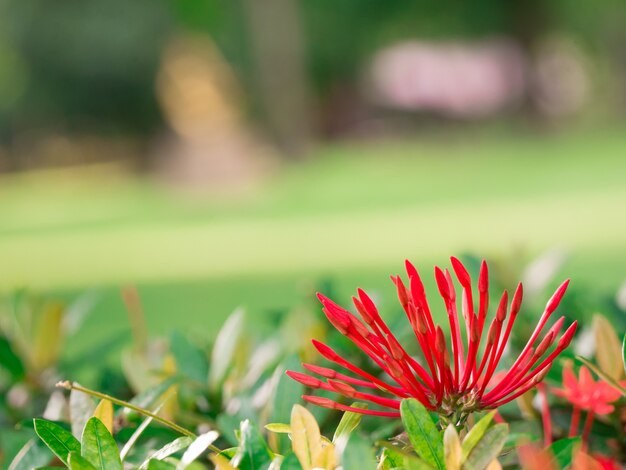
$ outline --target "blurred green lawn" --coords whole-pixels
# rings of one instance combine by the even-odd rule
[[[100,300],[85,329],[99,336],[127,329],[117,288],[128,283],[139,285],[152,332],[161,333],[176,328],[187,330],[202,328],[208,336],[237,305],[247,306],[253,317],[287,308],[299,299],[305,287],[324,276],[335,279],[341,292],[352,291],[357,285],[392,292],[387,274],[400,272],[404,258],[415,260],[429,276],[433,263],[446,263],[448,255],[471,251],[487,257],[510,254],[521,248],[532,256],[557,246],[572,254],[564,270],[573,280],[613,289],[626,278],[626,131],[619,130],[547,135],[479,132],[447,133],[410,140],[330,145],[318,148],[309,161],[287,167],[244,195],[201,200],[169,190],[145,178],[133,178],[104,167],[78,171],[57,170],[2,177],[0,183],[0,288],[5,292],[20,286],[69,298],[86,289],[99,288]]]

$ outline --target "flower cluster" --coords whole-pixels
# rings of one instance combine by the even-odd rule
[[[503,293],[492,321],[484,335],[489,303],[487,265],[483,260],[479,275],[476,299],[469,273],[458,259],[451,257],[452,267],[461,289],[461,295],[458,299],[451,271],[435,267],[435,277],[446,311],[451,335],[447,337],[442,327],[434,322],[421,278],[413,265],[407,261],[408,287],[399,276],[392,276],[401,303],[422,353],[420,361],[409,355],[382,319],[375,304],[365,292],[359,289],[353,303],[359,317],[320,294],[318,296],[328,319],[339,332],[347,337],[385,373],[385,378],[373,375],[344,358],[327,345],[315,340],[313,344],[324,358],[345,369],[345,373],[312,364],[302,364],[312,375],[288,370],[288,376],[311,388],[335,392],[345,397],[378,405],[373,409],[355,408],[324,397],[305,395],[303,399],[319,406],[373,415],[397,417],[401,398],[414,397],[429,409],[438,412],[443,419],[461,425],[470,412],[496,408],[523,394],[543,379],[556,357],[570,344],[577,327],[576,321],[560,336],[566,318],[561,317],[548,328],[547,324],[565,293],[569,281],[565,281],[552,296],[524,348],[508,370],[496,373],[522,303],[523,289],[519,283],[509,305],[508,292]],[[463,316],[463,329],[459,320]]]

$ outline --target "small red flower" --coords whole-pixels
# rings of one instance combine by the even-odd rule
[[[579,378],[577,379],[572,369],[572,365],[568,364],[563,370],[563,388],[551,388],[554,394],[567,400],[575,407],[599,415],[605,415],[610,413],[614,410],[614,406],[610,404],[614,402],[622,395],[619,391],[607,383],[601,380],[595,382],[590,372],[585,366],[580,367]]]
[[[392,277],[401,303],[423,354],[420,361],[409,355],[384,322],[371,298],[361,289],[352,300],[360,318],[318,293],[325,314],[334,327],[365,353],[385,373],[386,379],[373,375],[345,359],[328,346],[313,339],[313,344],[323,357],[344,369],[346,373],[310,364],[302,364],[306,369],[319,377],[292,371],[287,372],[289,376],[309,387],[338,393],[348,398],[369,402],[384,409],[365,409],[355,408],[319,396],[303,396],[305,400],[320,406],[373,415],[397,417],[401,399],[413,396],[429,409],[437,411],[442,417],[456,424],[463,423],[470,412],[496,408],[520,396],[541,381],[558,355],[570,344],[577,326],[575,321],[557,341],[565,319],[561,317],[539,338],[564,294],[569,281],[563,283],[548,302],[538,324],[519,356],[507,370],[493,379],[521,306],[523,290],[519,283],[509,307],[507,291],[503,293],[494,317],[484,337],[488,306],[488,267],[482,262],[477,285],[479,298],[475,302],[470,275],[458,259],[451,258],[453,270],[462,290],[459,307],[451,272],[435,267],[435,278],[445,307],[450,328],[450,339],[446,338],[442,327],[434,323],[421,278],[413,265],[406,261],[409,286],[405,286],[400,276]],[[464,320],[463,333],[459,322],[459,311]],[[547,355],[548,350],[556,344],[555,348]],[[381,397],[381,391],[389,395]]]

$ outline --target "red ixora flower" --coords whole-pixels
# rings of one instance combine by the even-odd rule
[[[595,382],[590,372],[585,366],[581,366],[579,373],[579,378],[577,379],[573,371],[571,362],[563,368],[563,388],[551,388],[554,394],[567,400],[573,405],[573,411],[570,426],[569,434],[571,438],[577,435],[579,425],[581,410],[587,411],[587,414],[583,428],[583,442],[587,443],[595,415],[605,415],[613,412],[614,406],[611,404],[620,398],[621,392],[606,382],[599,380]]]
[[[361,288],[353,301],[360,318],[318,293],[324,313],[337,330],[348,338],[382,369],[387,377],[381,378],[371,374],[345,359],[327,345],[313,339],[314,346],[323,357],[344,369],[345,373],[311,364],[303,364],[304,368],[320,377],[292,371],[286,372],[290,377],[311,388],[335,392],[347,398],[367,402],[383,409],[363,409],[349,406],[324,397],[305,395],[303,399],[319,406],[372,415],[398,417],[401,398],[414,397],[427,408],[438,412],[446,421],[461,425],[472,411],[497,408],[523,394],[543,379],[557,356],[570,344],[577,326],[575,321],[557,341],[565,320],[562,316],[546,332],[542,332],[566,291],[569,281],[565,281],[550,298],[534,331],[520,354],[509,369],[493,378],[521,307],[523,290],[520,282],[509,306],[507,291],[503,293],[493,319],[487,331],[485,345],[481,348],[488,307],[488,265],[483,261],[479,272],[477,306],[475,302],[470,275],[461,262],[453,256],[452,267],[462,289],[459,309],[451,272],[435,267],[435,277],[447,314],[450,330],[449,341],[441,326],[434,323],[421,278],[413,265],[406,261],[409,286],[405,286],[399,275],[391,278],[397,288],[398,297],[411,325],[423,356],[421,362],[408,354],[382,319],[374,303]],[[458,311],[464,319],[464,331],[462,335]],[[556,347],[546,355],[551,346],[556,343]]]
[[[602,380],[594,381],[590,372],[585,366],[581,366],[578,380],[573,372],[571,362],[563,370],[563,388],[551,388],[554,394],[567,400],[576,408],[594,413],[598,415],[605,415],[611,413],[614,409],[612,403],[619,399],[621,392],[612,386]]]

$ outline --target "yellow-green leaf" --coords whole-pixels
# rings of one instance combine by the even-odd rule
[[[492,461],[497,458],[505,443],[508,433],[508,425],[504,424],[497,424],[488,430],[476,444],[463,464],[463,470],[475,470],[484,469]]]
[[[337,443],[341,439],[347,439],[351,433],[359,424],[363,415],[360,413],[345,411],[335,431],[332,441],[333,443]],[[368,407],[366,403],[355,402],[350,405],[352,408],[367,409]]]
[[[93,416],[98,418],[105,426],[109,432],[109,433],[113,434],[113,420],[114,416],[112,403],[108,400],[104,399],[99,403],[94,411]]]
[[[458,434],[454,425],[450,424],[445,430],[443,439],[444,445],[444,454],[446,470],[460,470],[463,462],[463,453],[460,440]]]
[[[222,455],[218,454],[211,454],[210,459],[217,470],[236,470],[236,467],[232,466],[230,462],[227,458]]]
[[[304,470],[308,470],[313,468],[313,463],[319,453],[322,452],[322,443],[321,436],[318,424],[313,415],[304,407],[297,404],[293,406],[291,416],[291,430],[292,448]]]
[[[332,444],[327,444],[322,447],[322,449],[313,459],[312,463],[314,468],[320,468],[328,470],[334,470],[337,466],[337,461],[335,451],[335,446]]]
[[[265,425],[265,429],[266,429],[271,432],[278,433],[291,433],[291,427],[289,424],[281,423],[270,423]]]
[[[596,313],[593,317],[593,329],[596,346],[596,351],[595,355],[599,367],[614,380],[620,380],[624,374],[622,365],[617,358],[621,357],[621,345],[617,333],[609,321],[603,316]]]
[[[482,418],[473,426],[465,437],[462,444],[463,457],[463,461],[466,460],[469,454],[484,435],[492,421],[495,415],[496,411],[495,410],[490,412]]]

